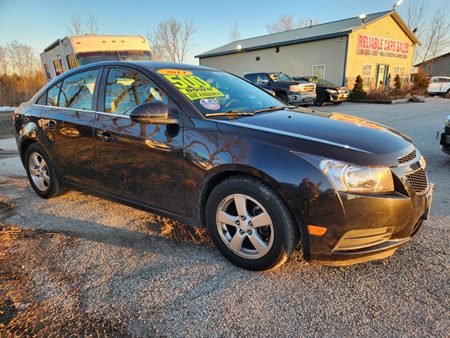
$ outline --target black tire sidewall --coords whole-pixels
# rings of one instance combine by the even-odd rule
[[[257,184],[252,180],[244,179],[233,179],[225,181],[218,185],[212,192],[208,199],[206,206],[206,223],[211,237],[214,243],[225,257],[235,264],[244,268],[257,271],[270,269],[276,266],[281,261],[285,260],[292,250],[289,240],[294,240],[289,238],[285,227],[293,227],[287,208],[283,206],[281,199],[262,184]],[[217,209],[221,201],[227,196],[236,193],[241,193],[249,196],[260,202],[269,214],[273,222],[274,236],[274,240],[271,250],[264,256],[257,259],[247,259],[236,254],[223,242],[216,224],[216,215]]]
[[[36,143],[32,143],[27,149],[25,153],[24,160],[25,168],[28,178],[33,189],[38,195],[44,198],[50,198],[56,196],[59,192],[60,188],[60,184],[55,169],[52,164],[48,156],[42,147]],[[29,169],[29,158],[33,152],[40,154],[44,159],[46,163],[50,179],[50,183],[49,187],[46,191],[42,191],[37,188],[34,183],[31,176]]]
[[[324,105],[326,100],[325,96],[323,96],[325,95],[321,93],[319,94],[318,94],[315,101],[314,100],[314,105],[316,106],[320,106],[320,107]]]

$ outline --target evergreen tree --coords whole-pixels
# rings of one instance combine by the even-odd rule
[[[355,83],[353,89],[351,93],[351,99],[354,100],[359,100],[365,98],[367,94],[364,90],[363,87],[363,80],[361,76],[359,75],[358,75],[355,81]]]

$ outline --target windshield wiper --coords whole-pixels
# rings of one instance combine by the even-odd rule
[[[255,112],[249,111],[251,112],[247,112],[238,110],[230,110],[225,112],[221,112],[211,113],[205,114],[205,117],[211,117],[226,116],[230,117],[243,116],[251,116],[255,115]]]
[[[279,110],[292,109],[296,107],[294,106],[272,106],[270,107],[253,111],[255,114],[258,113],[272,111]]]

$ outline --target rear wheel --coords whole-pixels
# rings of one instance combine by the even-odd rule
[[[49,198],[54,197],[61,193],[61,184],[51,163],[47,155],[41,146],[36,143],[34,143],[28,147],[26,151],[24,160],[26,172],[32,187],[38,195],[44,198]]]
[[[298,231],[292,218],[284,203],[276,193],[257,179],[246,177],[233,177],[222,182],[213,190],[206,204],[206,219],[209,232],[213,241],[223,255],[233,263],[241,267],[252,270],[266,270],[278,267],[285,262],[294,249],[298,241]]]

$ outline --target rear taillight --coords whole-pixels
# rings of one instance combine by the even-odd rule
[[[16,121],[17,115],[16,111],[13,111],[12,115],[12,119],[14,123]]]

